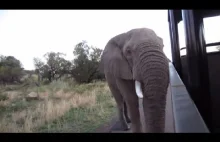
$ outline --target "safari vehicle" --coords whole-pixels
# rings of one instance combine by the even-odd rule
[[[171,46],[172,56],[172,63],[170,63],[171,95],[171,99],[172,109],[173,115],[174,131],[178,133],[185,132],[220,132],[220,93],[220,67],[217,60],[220,60],[220,52],[207,52],[207,48],[220,45],[220,42],[211,43],[207,44],[205,39],[204,26],[204,18],[206,18],[220,15],[220,10],[168,10],[168,16],[170,35]],[[185,37],[185,41],[186,47],[179,48],[178,22],[183,21]],[[180,55],[181,51],[186,50],[186,55]]]

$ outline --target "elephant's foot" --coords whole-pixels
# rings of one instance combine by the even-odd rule
[[[133,132],[131,133],[142,133],[142,127],[138,126],[133,126],[131,131]]]
[[[135,123],[131,124],[131,132],[134,133],[142,133],[143,132],[143,128],[142,127],[141,122],[133,122]]]
[[[130,118],[126,117],[126,119],[127,123],[131,123],[131,122]]]
[[[117,122],[116,123],[116,124],[112,126],[111,130],[109,131],[126,131],[130,129],[130,127],[124,123],[123,123],[119,121]]]

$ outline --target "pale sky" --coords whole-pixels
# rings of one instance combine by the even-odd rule
[[[12,55],[21,61],[25,69],[34,69],[33,60],[34,57],[38,57],[42,59],[44,54],[51,51],[66,53],[66,59],[71,60],[73,59],[73,52],[74,46],[82,40],[86,40],[88,44],[103,49],[110,38],[116,35],[134,28],[139,28],[144,27],[153,29],[159,36],[163,38],[164,44],[164,51],[167,57],[171,59],[171,54],[169,30],[167,14],[167,10],[12,10],[4,11],[0,10],[0,54],[7,56]],[[205,33],[210,37],[209,41],[214,40],[214,42],[219,41],[220,36],[212,35],[220,30],[217,26],[220,25],[220,19],[216,21],[216,17],[214,22],[205,21],[205,25],[214,23],[218,29],[211,28]],[[180,35],[180,45],[183,45],[185,39],[183,35]],[[184,34],[182,29],[180,29],[180,33]]]

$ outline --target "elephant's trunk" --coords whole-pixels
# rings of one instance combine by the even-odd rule
[[[167,58],[161,49],[156,47],[146,47],[141,49],[142,50],[139,55],[139,61],[138,69],[140,72],[141,83],[143,94],[143,103],[145,120],[146,128],[145,126],[146,132],[154,132],[152,133],[164,132],[165,122],[165,114],[166,98],[167,90],[169,83],[169,69],[168,62]]]

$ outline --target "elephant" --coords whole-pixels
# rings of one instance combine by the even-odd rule
[[[101,56],[101,60],[100,65],[102,71],[105,75],[106,80],[111,93],[115,100],[117,105],[118,110],[119,122],[119,130],[129,130],[128,123],[131,122],[131,133],[140,133],[144,132],[149,133],[164,133],[165,129],[165,118],[166,96],[169,83],[169,63],[168,59],[163,51],[163,39],[156,34],[153,29],[145,28],[136,28],[120,34],[113,37],[108,41],[105,47]],[[143,127],[140,119],[139,104],[139,99],[143,99],[143,109],[145,125]]]

